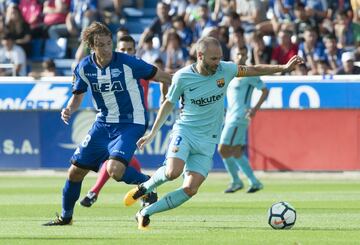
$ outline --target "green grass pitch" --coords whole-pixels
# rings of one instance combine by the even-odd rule
[[[128,245],[139,244],[232,244],[360,244],[360,178],[334,178],[330,176],[319,180],[313,178],[291,177],[272,177],[266,174],[261,178],[266,188],[258,193],[248,194],[243,190],[233,194],[222,194],[228,183],[226,174],[212,173],[196,196],[182,206],[173,210],[151,216],[150,231],[138,231],[134,217],[139,207],[138,203],[129,208],[123,207],[122,200],[124,194],[130,186],[110,180],[92,208],[86,208],[76,205],[73,225],[61,227],[44,227],[40,225],[55,217],[54,212],[61,212],[61,193],[65,177],[57,175],[51,176],[24,176],[15,174],[9,175],[0,175],[0,244],[124,244]],[[292,230],[273,230],[267,223],[267,210],[274,202],[287,201],[295,207],[297,212],[297,221]],[[181,184],[181,180],[164,184],[158,191],[160,196],[176,188]],[[81,198],[95,181],[95,177],[91,174],[83,183]]]

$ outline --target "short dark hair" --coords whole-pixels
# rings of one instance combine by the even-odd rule
[[[7,31],[4,33],[3,40],[14,40],[12,41],[16,40],[16,38],[14,34],[8,31]]]
[[[134,39],[129,35],[124,35],[126,36],[121,36],[123,37],[119,38],[118,42],[131,42],[135,48],[136,44],[136,43]]]

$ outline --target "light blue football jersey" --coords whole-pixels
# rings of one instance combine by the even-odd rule
[[[236,63],[221,61],[215,74],[210,76],[204,76],[198,73],[195,68],[195,64],[185,67],[176,72],[173,78],[172,84],[167,95],[167,99],[174,104],[181,98],[181,104],[182,106],[179,118],[174,125],[173,129],[186,133],[187,136],[205,140],[208,142],[218,143],[224,116],[224,99],[226,94],[226,90],[231,80],[237,75],[238,69]]]
[[[254,88],[256,88],[260,90],[266,87],[262,80],[257,76],[250,77],[234,78],[230,83],[228,87],[227,94],[228,109],[226,115],[226,120],[225,118],[226,123],[238,123],[241,121],[246,121],[245,116],[247,111],[250,107],[251,99]]]
[[[147,125],[148,119],[147,112],[145,107],[143,90],[139,81],[141,79],[149,79],[153,77],[157,71],[156,67],[147,63],[140,59],[123,53],[113,52],[113,56],[109,65],[103,68],[98,67],[94,60],[93,54],[86,57],[78,64],[74,71],[74,76],[73,93],[85,93],[89,87],[92,94],[94,107],[100,112],[97,115],[97,121],[109,123],[131,123]]]

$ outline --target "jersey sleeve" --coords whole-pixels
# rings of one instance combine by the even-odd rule
[[[166,97],[171,103],[176,104],[178,101],[181,95],[183,94],[184,90],[182,86],[181,79],[182,81],[181,76],[179,72],[176,72],[173,77],[171,86],[170,86],[167,94]]]
[[[222,62],[221,64],[224,70],[225,78],[225,80],[230,82],[233,78],[237,76],[238,71],[238,67],[235,63],[231,62]]]
[[[135,79],[142,79],[149,80],[154,77],[157,71],[157,67],[154,66],[148,63],[147,63],[141,59],[135,57],[131,57],[130,59],[129,57],[129,65],[131,68],[133,72],[133,75]]]
[[[83,69],[80,65],[82,63],[78,64],[74,70],[73,74],[72,89],[72,93],[75,94],[79,94],[87,92],[88,84],[86,81],[87,79],[84,74]]]

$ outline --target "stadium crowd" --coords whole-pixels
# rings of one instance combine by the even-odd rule
[[[154,3],[154,17],[151,24],[145,27],[143,32],[135,38],[138,42],[138,56],[148,62],[162,67],[165,71],[172,73],[187,64],[194,62],[195,52],[194,45],[201,36],[212,36],[219,40],[223,50],[224,60],[233,60],[238,49],[245,46],[249,49],[247,64],[285,64],[294,54],[298,54],[306,61],[290,74],[304,75],[360,74],[360,67],[355,65],[360,59],[360,0],[194,0],[168,0],[164,1],[146,0]],[[40,66],[35,70],[34,63],[44,61],[43,66],[52,62],[47,59],[55,57],[48,53],[62,54],[62,58],[74,59],[75,63],[89,52],[79,40],[82,30],[94,21],[100,21],[108,25],[117,39],[126,34],[135,34],[127,23],[127,17],[123,11],[125,7],[135,7],[139,10],[143,9],[144,1],[111,0],[4,0],[0,2],[0,75],[5,76],[15,73],[20,76],[42,72]],[[6,64],[14,64],[15,72],[7,68]],[[50,50],[57,45],[61,50]]]

